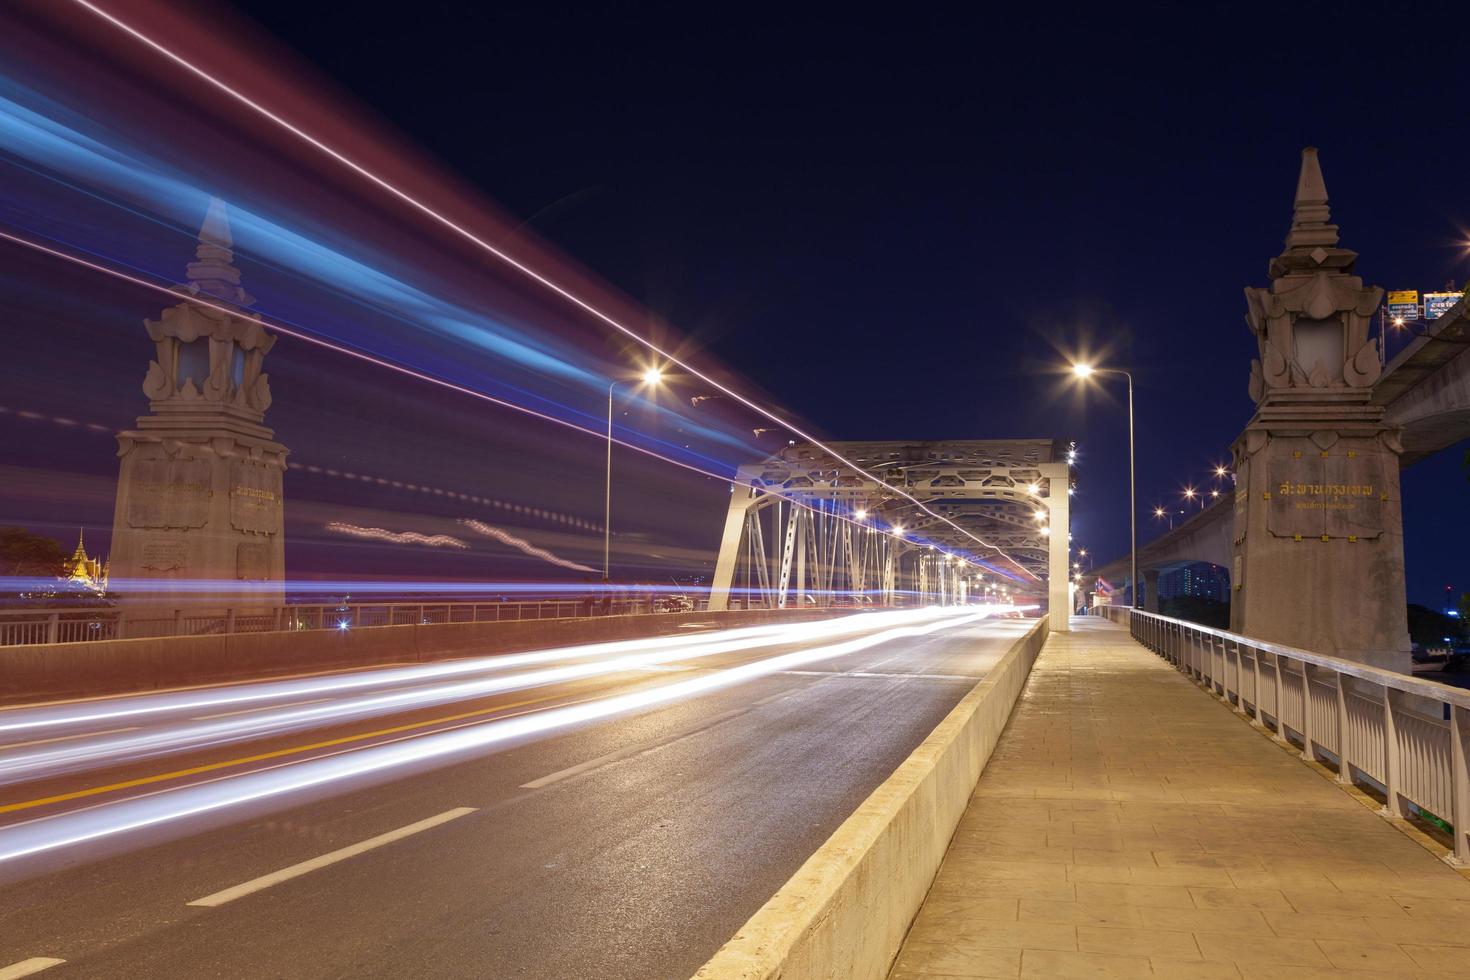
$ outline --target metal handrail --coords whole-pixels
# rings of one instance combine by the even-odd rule
[[[1470,863],[1470,691],[1167,616],[1121,607],[1099,607],[1096,611],[1115,622],[1126,622],[1132,636],[1231,706],[1257,728],[1270,729],[1277,742],[1299,747],[1303,760],[1334,762],[1339,783],[1368,785],[1384,795],[1386,816],[1399,817],[1416,810],[1451,828],[1454,844],[1448,861],[1460,867]]]
[[[260,632],[373,628],[392,625],[533,621],[618,615],[654,614],[678,609],[661,609],[651,597],[620,598],[604,605],[601,598],[576,598],[497,602],[472,601],[321,603],[194,612],[185,608],[164,608],[133,613],[114,607],[0,609],[0,646],[82,642],[143,636],[207,635]],[[687,611],[700,611],[706,603],[696,599]]]

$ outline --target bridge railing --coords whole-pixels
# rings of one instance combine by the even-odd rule
[[[1254,726],[1271,730],[1278,742],[1299,747],[1304,760],[1329,762],[1337,767],[1337,781],[1371,788],[1384,798],[1386,815],[1398,818],[1415,811],[1450,830],[1454,840],[1452,862],[1465,867],[1470,859],[1470,691],[1136,609],[1103,606],[1096,611],[1129,628],[1132,636],[1233,707]]]
[[[583,597],[535,601],[294,604],[269,608],[193,610],[186,608],[149,610],[130,613],[115,607],[0,609],[0,646],[94,641],[126,638],[308,630],[341,630],[392,625],[523,621],[702,610],[708,602],[704,597],[679,602],[643,597],[609,600]],[[734,600],[731,609],[741,608],[742,601]]]

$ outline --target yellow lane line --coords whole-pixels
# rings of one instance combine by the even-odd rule
[[[552,694],[483,709],[307,744],[173,771],[16,803],[0,805],[0,813],[14,812],[169,780],[181,778],[230,767],[268,760],[369,739],[500,712],[562,698],[566,694]]]

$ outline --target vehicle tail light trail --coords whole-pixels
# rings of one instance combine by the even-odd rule
[[[998,546],[986,541],[946,516],[934,510],[902,488],[893,486],[850,460],[792,422],[728,386],[648,338],[546,274],[515,258],[450,216],[369,168],[240,90],[90,0],[72,0],[82,8],[205,83],[321,153],[395,199],[488,254],[585,313],[734,400],[804,440],[819,447],[860,474],[909,501],[921,511],[960,532],[966,538],[1008,561],[1028,577],[1040,579]]]

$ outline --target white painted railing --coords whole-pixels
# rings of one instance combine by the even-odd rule
[[[0,646],[183,635],[362,628],[391,625],[522,621],[701,610],[707,602],[704,598],[682,602],[650,597],[609,599],[583,598],[498,602],[346,603],[284,606],[264,609],[192,611],[186,608],[124,613],[114,607],[82,608],[40,608],[0,610]],[[738,599],[731,604],[732,610],[741,607]]]
[[[1336,764],[1339,782],[1369,785],[1385,797],[1385,813],[1399,818],[1414,807],[1453,827],[1453,864],[1470,864],[1470,691],[1136,609],[1103,607],[1096,611],[1129,628],[1132,636],[1222,699],[1257,727],[1270,729],[1278,742],[1300,746],[1303,759]]]

